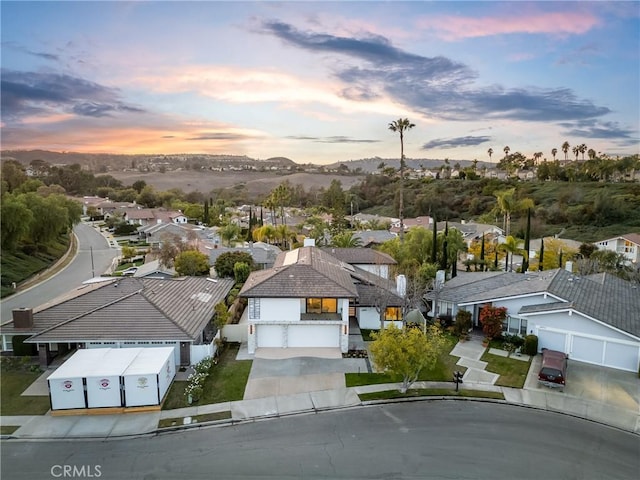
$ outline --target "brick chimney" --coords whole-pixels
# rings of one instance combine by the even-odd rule
[[[33,328],[33,308],[23,308],[13,309],[12,312],[14,328],[29,329]]]

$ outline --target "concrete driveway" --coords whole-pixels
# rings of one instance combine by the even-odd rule
[[[609,368],[597,366],[570,360],[568,364],[566,386],[563,394],[582,398],[589,401],[600,402],[614,407],[632,411],[640,412],[640,380],[636,374]],[[537,382],[537,375],[541,362],[541,356],[537,355],[534,359],[526,381],[525,388],[544,391],[549,391],[548,387],[541,386]]]
[[[368,372],[366,359],[301,357],[277,359],[267,359],[255,357],[253,361],[251,370],[245,390],[244,400],[326,390],[346,389],[344,373]]]

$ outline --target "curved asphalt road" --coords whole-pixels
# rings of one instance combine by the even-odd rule
[[[454,400],[397,403],[296,416],[222,427],[194,429],[155,436],[119,440],[42,442],[4,441],[2,447],[2,478],[15,479],[55,478],[65,467],[70,472],[85,472],[83,476],[104,479],[272,479],[276,480],[328,478],[335,479],[594,479],[635,479],[640,468],[640,439],[637,435],[569,416],[509,405],[472,401]]]
[[[12,318],[12,309],[23,307],[37,307],[81,285],[83,281],[92,278],[92,262],[91,258],[93,255],[93,269],[96,277],[106,272],[112,261],[118,254],[118,249],[110,247],[108,241],[94,227],[81,223],[75,226],[74,231],[78,239],[78,252],[76,256],[68,266],[54,276],[31,288],[13,295],[2,300],[0,308],[0,318],[3,323]]]

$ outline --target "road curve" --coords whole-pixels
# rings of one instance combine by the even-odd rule
[[[48,302],[82,284],[82,282],[91,278],[94,272],[96,277],[107,271],[113,260],[118,254],[118,250],[109,246],[109,243],[102,234],[93,227],[83,223],[74,226],[74,232],[78,240],[78,253],[69,265],[55,275],[28,289],[3,299],[0,303],[0,318],[3,323],[11,319],[13,309],[23,307],[36,307]]]

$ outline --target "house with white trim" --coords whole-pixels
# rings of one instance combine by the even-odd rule
[[[504,332],[519,335],[534,334],[538,336],[538,349],[546,348],[566,352],[572,360],[634,372],[638,372],[640,365],[640,286],[607,273],[581,276],[563,269],[556,269],[548,271],[522,273],[508,272],[460,272],[458,276],[446,282],[442,288],[427,295],[426,299],[436,303],[437,313],[455,316],[460,309],[472,312],[473,325],[479,327],[479,312],[486,305],[507,308],[507,318],[503,326]]]
[[[640,267],[640,233],[631,233],[600,241],[595,243],[598,249],[611,251],[624,256],[629,263],[636,267]]]
[[[225,299],[235,282],[231,279],[213,279],[205,277],[150,278],[116,277],[105,277],[103,281],[86,284],[47,304],[31,308],[21,308],[13,311],[13,319],[1,324],[0,331],[3,351],[11,351],[13,337],[21,337],[25,344],[36,344],[41,365],[47,366],[54,358],[74,349],[87,348],[173,347],[176,365],[190,365],[213,353],[213,339],[217,332],[212,324],[216,304]]]
[[[248,351],[251,355],[261,348],[334,348],[346,353],[349,346],[349,317],[356,318],[361,328],[380,328],[380,311],[384,312],[385,322],[401,324],[403,299],[398,293],[395,282],[340,260],[326,250],[310,245],[279,254],[272,268],[252,272],[238,295],[248,300]]]

